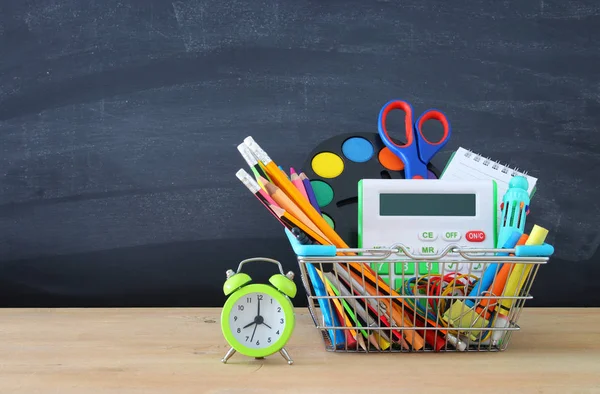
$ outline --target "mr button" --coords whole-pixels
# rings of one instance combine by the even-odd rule
[[[484,241],[486,237],[484,232],[480,230],[475,230],[471,231],[468,231],[465,236],[468,241],[473,242],[480,242]]]

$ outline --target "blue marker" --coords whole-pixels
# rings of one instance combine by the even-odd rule
[[[518,231],[522,234],[525,228],[526,216],[529,210],[530,200],[529,193],[527,192],[528,186],[528,182],[526,178],[522,176],[514,176],[509,183],[509,187],[503,197],[501,206],[502,216],[497,244],[497,248],[503,246],[514,231]]]
[[[476,297],[483,291],[487,291],[493,282],[496,274],[501,268],[502,263],[492,263],[487,268],[479,281],[475,285],[469,294],[469,296]],[[511,249],[515,247],[521,237],[522,233],[518,231],[513,231],[509,238],[506,241],[503,246],[504,249]],[[475,304],[473,299],[465,299],[465,305],[470,308],[474,307]],[[509,253],[497,253],[498,256],[507,256]]]

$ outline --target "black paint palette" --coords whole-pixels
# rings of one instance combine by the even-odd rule
[[[309,179],[322,214],[326,220],[350,247],[358,247],[358,182],[362,179],[404,179],[404,163],[385,146],[378,133],[349,133],[336,136],[322,142],[312,151],[303,166],[303,171]],[[437,179],[442,173],[429,162],[428,166],[430,179]],[[404,143],[395,139],[395,143]]]

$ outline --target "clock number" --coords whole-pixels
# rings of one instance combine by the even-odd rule
[[[243,311],[244,310],[244,306],[242,305],[238,305],[238,310]]]
[[[247,303],[251,303],[251,299],[252,301],[251,297],[247,297],[246,301]]]
[[[271,305],[273,302],[273,298],[271,298],[270,301]]]
[[[267,339],[268,343],[271,343],[271,337],[268,337],[268,341]]]
[[[281,325],[282,324],[284,323],[284,319],[282,317],[280,320]]]
[[[241,333],[241,328],[238,327],[237,329],[237,333]]]
[[[245,337],[246,343],[249,339],[249,336],[247,336]]]
[[[281,312],[281,307],[278,307],[277,310],[277,312]]]
[[[280,333],[279,329],[276,333],[278,336]]]
[[[234,321],[237,321],[237,316],[234,316]]]
[[[257,339],[256,345],[260,345],[260,343]]]
[[[258,300],[263,300],[263,295],[259,295],[257,296]]]

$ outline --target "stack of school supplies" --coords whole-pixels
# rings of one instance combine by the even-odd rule
[[[420,264],[401,243],[386,248],[372,249],[350,248],[321,214],[309,180],[304,173],[291,169],[289,174],[279,167],[252,137],[247,137],[238,147],[252,174],[241,168],[235,175],[260,202],[266,210],[280,222],[297,257],[315,325],[322,330],[328,351],[427,351],[504,350],[512,331],[519,329],[516,322],[538,268],[547,261],[554,249],[544,241],[549,231],[535,225],[528,235],[525,231],[526,216],[530,208],[529,184],[526,177],[516,176],[510,179],[502,200],[497,248],[472,251],[458,248],[446,251],[463,264],[484,264],[483,276],[454,272],[429,272],[404,278],[400,287],[389,284],[370,267],[373,263],[389,265],[388,271],[407,263]],[[316,313],[316,302],[320,313]]]

